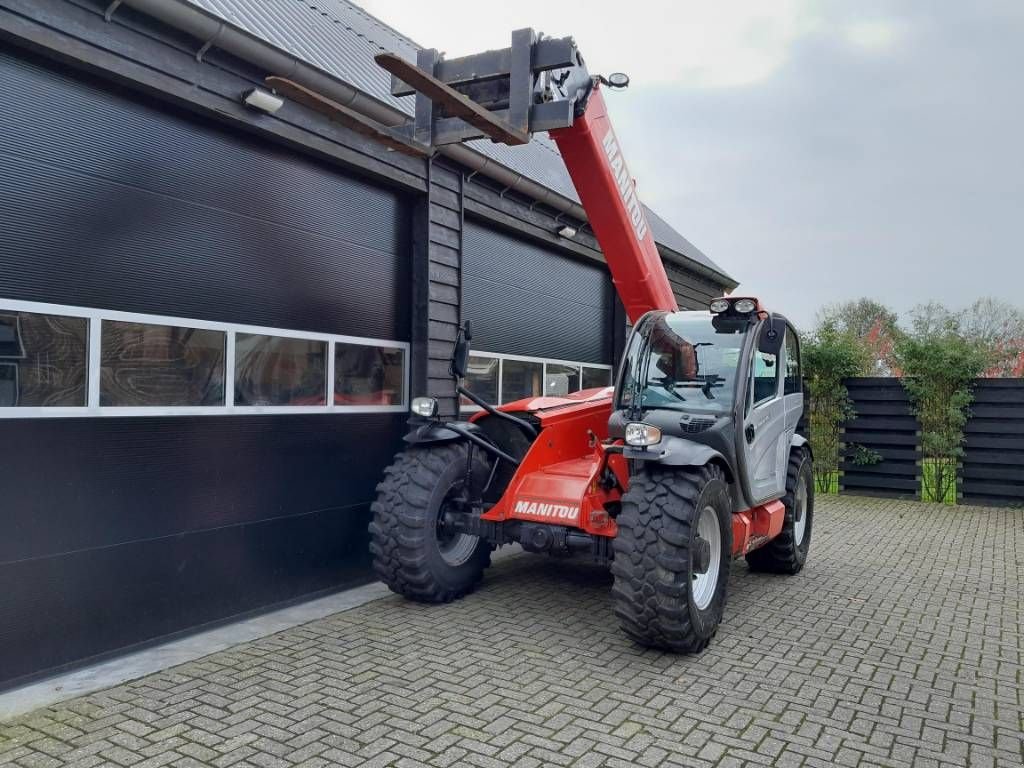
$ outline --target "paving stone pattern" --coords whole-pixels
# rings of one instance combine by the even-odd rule
[[[0,724],[0,765],[33,766],[603,766],[1024,766],[1024,674],[1022,670],[1022,582],[1024,578],[1024,511],[828,497],[820,499],[811,561],[799,577],[756,576],[736,562],[724,625],[709,649],[700,657],[676,657],[635,647],[619,632],[611,614],[608,573],[594,566],[526,555],[503,560],[490,571],[482,589],[459,603],[434,608],[388,598],[126,684]]]

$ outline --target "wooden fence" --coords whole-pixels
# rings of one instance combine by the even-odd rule
[[[962,461],[957,497],[967,503],[976,503],[1002,505],[1024,505],[1024,379],[983,379],[976,383],[970,417],[965,429],[965,454]]]
[[[922,462],[920,425],[912,412],[910,400],[898,378],[851,378],[845,382],[857,415],[842,428],[838,487],[841,493],[912,499],[921,499]],[[964,456],[958,468],[957,499],[965,503],[1024,507],[1024,379],[979,379],[974,386],[974,398],[965,430]],[[805,435],[807,430],[806,411],[800,425]]]
[[[839,490],[847,493],[911,499],[920,498],[921,476],[920,430],[916,417],[912,414],[910,401],[899,380],[894,378],[853,378],[845,382],[856,413],[855,418],[845,424],[842,433]]]

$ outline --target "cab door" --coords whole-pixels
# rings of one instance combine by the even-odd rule
[[[787,446],[791,444],[791,439],[796,432],[798,423],[802,417],[804,408],[804,400],[799,338],[794,328],[787,324],[785,333],[783,368],[784,379],[783,386],[783,393],[786,415],[786,428],[790,441]],[[785,459],[788,471],[788,450]]]
[[[783,349],[771,353],[755,347],[750,365],[747,397],[745,409],[742,447],[752,499],[756,504],[780,497],[784,494],[790,438],[790,431],[787,427],[787,409],[783,394]]]

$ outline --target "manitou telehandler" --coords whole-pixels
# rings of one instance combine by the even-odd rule
[[[679,311],[604,103],[601,87],[625,87],[626,76],[591,77],[571,38],[547,39],[524,29],[513,33],[511,48],[450,60],[422,50],[415,66],[393,54],[379,54],[377,62],[391,73],[394,95],[416,95],[415,120],[398,129],[375,124],[285,79],[269,78],[274,88],[402,151],[427,155],[438,145],[484,136],[509,144],[526,144],[532,132],[549,131],[564,159],[633,327],[613,388],[584,390],[564,397],[535,397],[495,407],[463,386],[472,332],[465,323],[456,342],[451,367],[459,395],[482,409],[466,421],[440,421],[434,398],[414,399],[407,446],[386,471],[372,507],[371,546],[376,573],[395,592],[422,602],[446,602],[465,595],[479,583],[493,548],[514,542],[535,553],[584,553],[612,566],[614,610],[625,632],[641,645],[693,653],[706,647],[722,619],[731,560],[742,555],[755,570],[796,574],[806,562],[812,531],[813,491],[810,446],[795,430],[803,408],[797,335],[784,317],[766,311],[755,298],[735,297],[712,300],[708,311]]]

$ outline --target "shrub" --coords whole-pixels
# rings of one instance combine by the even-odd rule
[[[846,378],[862,375],[869,363],[868,355],[862,343],[853,333],[840,330],[833,322],[825,321],[815,332],[802,340],[802,360],[810,398],[809,420],[811,449],[814,455],[814,469],[816,490],[823,493],[829,492],[839,468],[840,454],[840,436],[843,423],[856,415],[844,382]]]
[[[936,305],[926,305],[915,310],[912,332],[897,340],[893,354],[903,377],[901,381],[911,400],[913,410],[921,425],[923,454],[926,464],[930,465],[923,488],[924,499],[928,501],[945,501],[955,486],[957,465],[963,453],[964,430],[972,400],[972,382],[991,364],[993,356],[991,347],[977,340],[969,340],[961,334],[959,319],[951,313],[938,312]]]

